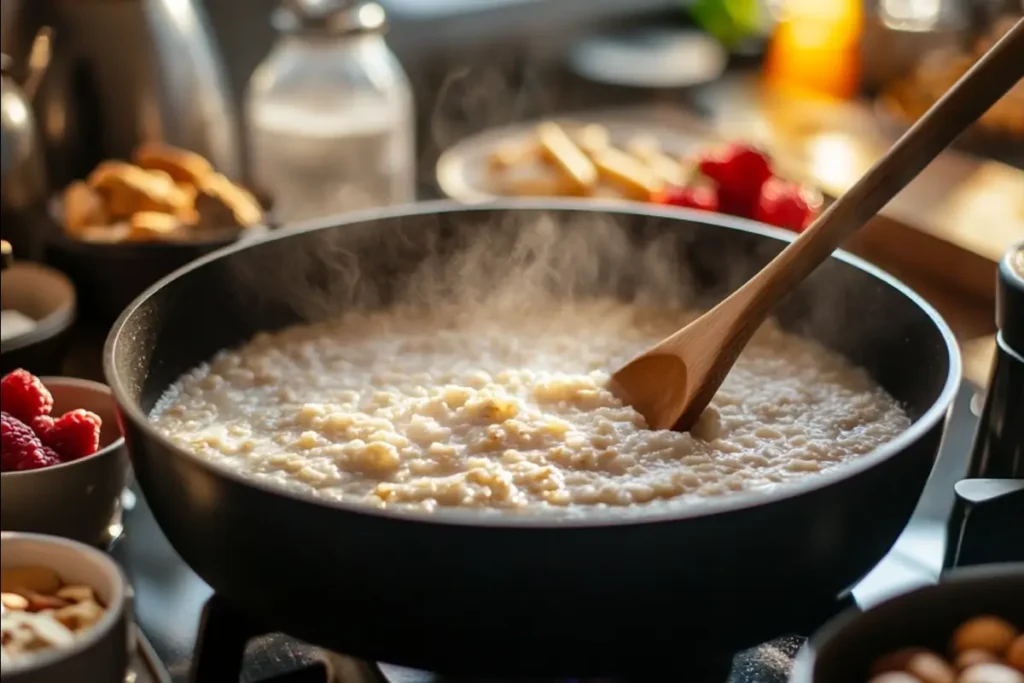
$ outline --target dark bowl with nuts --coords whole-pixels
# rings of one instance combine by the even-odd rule
[[[828,624],[806,644],[797,657],[789,683],[1024,683],[1024,562],[972,567],[951,572],[939,583],[898,596],[865,611],[843,615]]]
[[[94,683],[123,683],[126,679],[132,635],[132,590],[119,566],[105,553],[77,542],[52,536],[4,531],[0,536],[0,578],[2,582],[3,662],[0,673],[3,683],[67,683],[71,681]]]
[[[269,203],[218,172],[201,155],[160,144],[140,144],[129,161],[104,161],[83,180],[75,181],[52,199],[49,213],[55,225],[47,242],[46,260],[67,274],[76,285],[84,317],[103,323],[111,323],[135,297],[160,278],[202,256],[241,239],[255,238],[267,231]]]

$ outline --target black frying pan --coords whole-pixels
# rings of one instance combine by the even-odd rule
[[[423,514],[372,511],[355,505],[325,504],[253,483],[176,448],[150,426],[146,416],[169,383],[222,348],[241,343],[256,331],[340,312],[354,300],[385,306],[429,251],[453,260],[468,244],[486,240],[489,277],[499,282],[516,268],[507,264],[521,237],[543,218],[560,225],[559,243],[570,252],[584,243],[601,254],[583,278],[549,285],[562,296],[601,293],[629,296],[653,276],[649,263],[632,257],[636,245],[648,245],[679,262],[662,289],[691,289],[710,304],[738,285],[782,249],[789,235],[748,222],[713,215],[571,201],[537,200],[465,208],[443,203],[359,215],[350,219],[283,233],[205,257],[154,285],[126,310],[110,332],[105,352],[105,373],[120,406],[137,478],[161,527],[186,562],[226,600],[251,614],[255,622],[352,656],[450,672],[590,675],[633,671],[685,663],[684,651],[735,650],[798,627],[849,588],[883,556],[908,521],[934,461],[945,417],[960,380],[960,361],[953,336],[934,310],[899,282],[849,255],[838,254],[820,268],[778,312],[784,326],[813,336],[868,369],[908,409],[915,423],[904,435],[853,464],[804,480],[771,495],[748,493],[729,495],[702,506],[618,522],[597,510],[583,521],[480,517],[462,509]],[[633,244],[607,246],[609,222]]]

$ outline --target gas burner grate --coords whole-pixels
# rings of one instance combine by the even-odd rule
[[[385,683],[644,683],[664,680],[667,676],[692,683],[784,683],[797,650],[804,640],[800,637],[782,638],[734,656],[709,657],[704,653],[680,653],[678,670],[615,678],[512,678],[497,676],[450,676],[386,664],[369,663],[301,644],[278,634],[262,635],[265,631],[220,596],[212,595],[205,606],[189,679],[193,683],[203,683],[241,680],[245,683]],[[252,660],[263,675],[253,680],[243,675],[243,658]]]

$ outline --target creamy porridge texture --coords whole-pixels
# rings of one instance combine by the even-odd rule
[[[428,509],[453,506],[514,510],[549,510],[598,505],[627,506],[696,499],[765,486],[812,474],[871,451],[909,427],[909,417],[866,374],[814,342],[785,333],[772,323],[762,327],[691,434],[646,430],[643,418],[604,388],[611,369],[693,317],[678,311],[640,308],[609,300],[576,304],[539,306],[514,316],[402,311],[358,316],[261,335],[239,349],[224,352],[174,385],[153,414],[157,426],[182,446],[249,477],[289,487],[326,499],[356,501],[377,507],[412,506]]]

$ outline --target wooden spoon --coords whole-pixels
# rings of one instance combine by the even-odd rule
[[[690,429],[710,402],[745,346],[773,308],[828,258],[842,242],[879,212],[897,193],[1024,76],[1024,19],[1018,21],[940,100],[933,105],[859,181],[752,279],[707,313],[629,362],[613,375],[611,387],[621,399],[643,415],[650,429]]]

